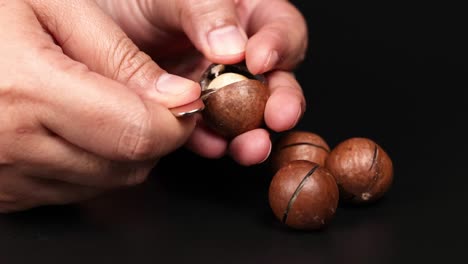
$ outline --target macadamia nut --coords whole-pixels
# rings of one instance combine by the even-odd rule
[[[339,193],[337,185],[334,178],[327,169],[315,163],[302,160],[295,160],[280,168],[274,176],[270,184],[269,191],[269,202],[272,210],[277,219],[287,226],[295,229],[306,230],[315,230],[324,228],[334,217],[338,205],[339,197]]]
[[[340,189],[340,195],[343,201],[358,203],[365,203],[375,201],[382,197],[391,187],[393,180],[393,165],[389,156],[377,143],[370,139],[357,137],[345,140],[336,146],[330,153],[326,161],[326,168],[333,174]]]

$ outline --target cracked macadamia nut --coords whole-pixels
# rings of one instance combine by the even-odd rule
[[[315,163],[302,160],[297,160],[291,162],[279,169],[272,179],[269,189],[269,202],[272,210],[277,219],[287,226],[299,230],[316,230],[321,229],[328,225],[335,215],[339,199],[339,192],[334,178],[327,169]]]
[[[264,111],[269,95],[269,91],[266,85],[266,81],[262,75],[252,75],[244,64],[227,65],[219,64],[212,64],[204,73],[200,82],[202,89],[202,97],[205,107],[202,113],[204,121],[213,131],[226,138],[231,139],[243,133],[264,126]]]
[[[330,153],[326,162],[326,167],[334,176],[339,187],[341,200],[347,202],[362,203],[375,201],[380,198],[390,189],[393,179],[393,165],[391,160],[387,153],[375,142],[369,139],[356,137],[348,139],[338,144]]]
[[[270,164],[273,172],[275,172],[289,162],[295,160],[305,160],[317,163],[322,166],[325,166],[325,161],[330,151],[329,144],[318,134],[306,131],[291,131],[281,135],[275,143],[270,160]]]

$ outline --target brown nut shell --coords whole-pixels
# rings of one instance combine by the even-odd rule
[[[306,131],[290,131],[280,136],[276,142],[270,158],[270,165],[274,173],[275,172],[282,167],[291,161],[296,160],[305,160],[313,162],[323,166],[325,165],[325,161],[330,151],[330,148],[326,141],[318,134]]]
[[[339,191],[334,178],[327,169],[315,163],[301,160],[297,160],[291,162],[279,169],[272,179],[269,189],[269,202],[272,210],[277,219],[287,226],[294,229],[305,230],[316,230],[321,229],[328,225],[335,215],[339,199]]]
[[[230,84],[211,93],[204,98],[205,108],[202,114],[205,122],[209,127],[222,136],[229,139],[248,131],[261,127],[264,123],[264,109],[269,96],[269,92],[266,86],[260,81],[253,79],[248,79]]]
[[[391,187],[393,180],[393,166],[392,161],[388,155],[377,143],[370,139],[357,137],[348,139],[338,144],[330,153],[326,162],[326,166],[334,176],[339,187],[341,199],[346,202],[359,203],[363,203],[375,201],[382,197]]]

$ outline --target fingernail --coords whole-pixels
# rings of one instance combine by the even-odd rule
[[[270,145],[268,153],[264,160],[263,160],[259,163],[263,163],[268,160],[269,156],[270,156],[272,149],[272,144],[270,140]]]
[[[175,95],[179,95],[184,93],[195,87],[196,87],[195,83],[192,81],[178,76],[166,73],[165,73],[161,75],[156,83],[156,90],[161,93],[164,94]]]
[[[225,55],[233,55],[238,54],[244,52],[247,40],[247,36],[238,27],[234,26],[228,26],[224,27],[218,28],[212,31],[208,35],[208,42],[210,47],[213,54],[222,56]]]
[[[264,72],[268,71],[274,68],[276,64],[277,64],[279,60],[279,56],[277,51],[271,51],[268,56],[264,64]]]
[[[291,129],[295,127],[297,125],[301,118],[303,114],[302,108],[300,105],[297,110],[297,115],[294,122],[289,129]]]
[[[179,117],[189,116],[201,111],[204,110],[205,106],[202,100],[203,99],[197,99],[197,100],[188,104],[173,108],[170,109],[174,116]]]

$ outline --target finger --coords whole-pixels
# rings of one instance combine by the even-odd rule
[[[22,175],[39,178],[58,181],[71,184],[106,189],[126,186],[132,186],[144,182],[153,166],[157,163],[153,161],[147,161],[127,163],[108,160],[85,151],[69,143],[58,137],[54,136],[34,134],[29,134],[17,139],[20,143],[10,154],[15,161],[15,166],[20,170]]]
[[[298,122],[304,113],[306,104],[302,89],[291,73],[279,71],[274,71],[268,75],[268,81],[271,93],[265,108],[265,122],[269,128],[277,132],[288,130],[294,127]],[[234,160],[243,165],[249,165],[261,163],[268,157],[271,145],[268,136],[264,130],[254,130],[243,134],[236,138],[230,143],[228,152]],[[226,144],[225,140],[221,138],[201,123],[194,132],[188,141],[187,147],[199,155],[210,158],[215,158],[223,156],[226,152],[225,148]]]
[[[208,128],[200,121],[187,142],[185,146],[190,150],[199,155],[206,158],[218,158],[223,157],[226,153],[228,145],[227,141],[223,138],[217,134],[213,132]]]
[[[275,71],[268,75],[268,79],[270,91],[270,96],[265,107],[265,121],[268,127],[277,132],[288,130],[294,127],[299,121],[305,112],[306,104],[302,89],[297,81],[291,73],[280,71]]]
[[[59,205],[68,204],[85,200],[92,198],[103,192],[103,190],[71,184],[50,180],[46,180],[28,177],[23,175],[13,174],[7,175],[8,171],[4,171],[0,176],[0,213],[7,213],[29,209],[40,206],[49,205]]]
[[[76,1],[36,1],[33,6],[41,22],[54,37],[58,44],[62,48],[64,53],[73,59],[85,64],[93,71],[118,81],[133,89],[139,93],[169,108],[187,104],[199,98],[201,88],[198,84],[190,80],[170,74],[163,70],[146,54],[141,51],[137,47],[111,18],[104,14],[94,1],[80,1],[79,8],[76,8]],[[48,10],[47,17],[43,15],[43,9]]]
[[[184,31],[196,48],[202,52],[209,61],[228,64],[241,61],[244,57],[247,40],[247,36],[240,24],[237,14],[235,3],[233,0],[176,0],[174,1],[150,1],[147,6],[142,11],[152,24],[158,27],[165,27],[166,30],[174,29]]]
[[[272,145],[269,135],[267,131],[263,129],[255,129],[242,134],[235,138],[233,140],[230,144],[229,149],[229,153],[232,158],[240,164],[245,166],[249,166],[261,163],[265,161],[268,157],[271,151]]]
[[[176,119],[168,109],[147,99],[141,98],[121,84],[90,71],[83,65],[69,59],[62,54],[52,51],[46,50],[41,53],[41,58],[36,62],[40,64],[34,73],[38,75],[39,82],[31,84],[25,89],[27,94],[34,94],[36,105],[37,118],[42,125],[74,145],[108,159],[127,160],[144,160],[162,156],[181,146],[187,139],[195,125],[195,119],[190,117]]]
[[[248,25],[248,31],[252,36],[247,43],[246,52],[246,59],[247,65],[250,71],[255,74],[263,73],[274,69],[291,70],[304,59],[308,43],[308,35],[306,22],[302,15],[292,4],[287,1],[277,0],[263,0],[258,2],[258,4],[253,10]]]

